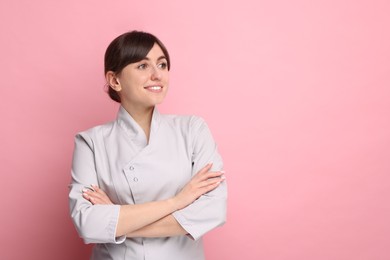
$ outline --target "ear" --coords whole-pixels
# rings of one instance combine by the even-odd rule
[[[116,74],[112,71],[108,71],[106,74],[106,80],[109,86],[110,87],[116,91],[118,92],[121,91],[122,88],[118,78]]]

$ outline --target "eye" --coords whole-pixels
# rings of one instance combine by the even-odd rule
[[[166,69],[168,65],[167,64],[166,62],[163,62],[159,64],[158,67],[162,69]]]
[[[143,70],[147,68],[147,64],[141,64],[137,66],[137,68]]]

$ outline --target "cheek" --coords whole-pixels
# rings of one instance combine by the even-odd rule
[[[132,78],[127,87],[128,87],[129,91],[135,93],[140,91],[147,82],[147,77],[141,76],[138,75],[136,78]]]
[[[149,78],[147,75],[140,74],[142,75],[136,75],[138,76],[133,79],[134,85],[140,86],[138,85],[144,85],[146,81],[147,83]]]

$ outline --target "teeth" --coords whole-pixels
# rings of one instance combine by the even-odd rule
[[[161,86],[153,86],[148,88],[151,88],[149,89],[156,90],[160,90],[161,88]]]

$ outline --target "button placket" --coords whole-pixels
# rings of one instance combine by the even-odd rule
[[[131,166],[130,164],[129,169],[132,174],[133,176],[134,174],[135,168],[132,164]],[[133,182],[138,182],[138,178],[135,176],[132,178]]]

